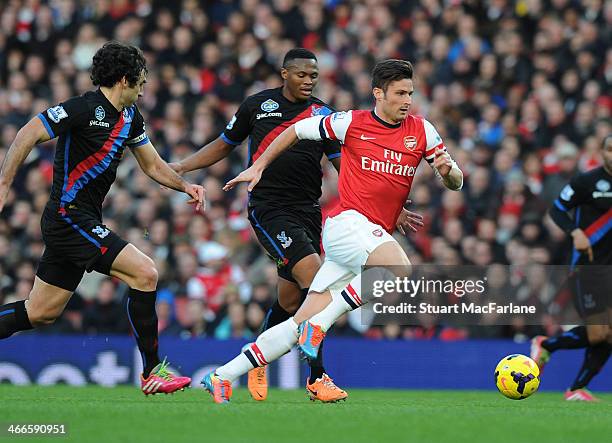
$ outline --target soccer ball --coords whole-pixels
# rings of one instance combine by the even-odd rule
[[[529,357],[519,354],[513,354],[503,358],[498,364],[495,370],[495,382],[498,389],[505,397],[516,400],[521,400],[528,397],[538,390],[540,382],[540,370],[536,363]]]

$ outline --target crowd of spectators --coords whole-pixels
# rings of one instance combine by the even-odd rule
[[[218,136],[246,95],[280,85],[279,66],[285,52],[300,45],[317,53],[321,81],[314,94],[338,110],[372,107],[370,71],[376,61],[391,57],[412,60],[416,70],[412,113],[423,115],[436,126],[465,175],[464,189],[458,193],[445,190],[427,167],[419,169],[412,189],[410,209],[425,215],[425,228],[406,237],[397,236],[413,263],[468,264],[563,264],[569,251],[567,238],[546,216],[547,210],[571,175],[599,166],[598,149],[603,137],[611,133],[612,89],[612,3],[601,0],[218,0],[214,1],[92,0],[10,0],[0,3],[0,160],[4,157],[19,128],[40,111],[93,88],[88,72],[94,52],[107,40],[116,39],[140,46],[146,55],[149,70],[144,96],[139,102],[151,140],[165,160],[177,161]],[[202,183],[207,190],[208,208],[204,215],[194,213],[183,195],[162,189],[142,173],[131,155],[126,155],[104,206],[105,223],[154,259],[160,274],[158,306],[161,333],[183,336],[244,337],[255,335],[276,293],[276,268],[259,247],[245,216],[245,188],[226,194],[220,187],[246,164],[246,147],[237,147],[228,158],[188,178]],[[50,190],[55,141],[37,146],[20,170],[0,220],[0,304],[27,297],[42,250],[40,216]],[[88,274],[68,306],[65,315],[48,330],[56,332],[128,333],[122,301],[126,288],[109,278]],[[433,322],[416,327],[370,327],[357,316],[342,319],[332,330],[335,335],[417,339],[530,334],[526,327],[450,329]],[[324,162],[323,208],[337,201],[336,173]]]

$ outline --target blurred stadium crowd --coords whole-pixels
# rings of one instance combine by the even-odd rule
[[[597,151],[603,137],[611,132],[612,91],[612,3],[599,0],[361,0],[185,0],[172,2],[145,0],[9,0],[0,3],[0,160],[5,155],[18,129],[39,111],[92,88],[88,70],[93,54],[106,40],[117,39],[140,46],[147,56],[149,71],[144,97],[139,102],[152,141],[166,161],[179,160],[218,136],[245,96],[280,84],[279,67],[285,51],[300,45],[317,53],[321,77],[315,95],[339,110],[372,107],[370,71],[376,61],[390,57],[410,59],[416,65],[416,89],[412,112],[426,116],[435,125],[467,178],[462,193],[445,191],[426,167],[420,169],[412,191],[410,209],[425,215],[426,228],[400,239],[413,263],[468,264],[565,264],[569,245],[565,235],[550,222],[545,213],[571,175],[600,165]],[[105,224],[155,259],[160,275],[158,306],[161,333],[184,336],[245,337],[255,335],[276,292],[276,266],[263,254],[245,217],[246,190],[224,193],[220,186],[245,165],[246,147],[238,147],[229,158],[189,178],[204,183],[209,206],[205,215],[193,213],[184,196],[160,188],[140,171],[132,155],[126,155],[105,205]],[[22,167],[0,219],[0,303],[27,297],[42,249],[39,217],[49,194],[55,141],[38,146]],[[122,300],[125,289],[109,278],[90,274],[82,283],[62,318],[45,332],[128,333]],[[518,337],[536,332],[521,325],[464,329],[449,328],[427,321],[420,327],[367,327],[358,315],[338,322],[331,334],[395,339],[462,338],[468,336]],[[337,199],[335,170],[324,163],[325,180],[322,207],[328,207]]]

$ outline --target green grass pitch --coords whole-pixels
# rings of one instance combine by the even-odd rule
[[[495,392],[453,391],[349,390],[350,397],[345,403],[323,404],[310,402],[303,391],[271,391],[267,402],[259,403],[251,400],[246,389],[237,389],[230,404],[216,406],[202,389],[192,389],[172,395],[162,395],[146,398],[135,388],[67,387],[20,387],[0,385],[0,422],[4,428],[8,423],[66,423],[68,432],[66,437],[0,437],[0,441],[86,442],[162,442],[166,443],[185,442],[303,442],[447,442],[458,443],[493,442],[497,443],[550,442],[609,442],[612,435],[612,394],[601,395],[603,402],[596,404],[567,403],[560,393],[537,393],[531,398],[521,401],[508,400]]]

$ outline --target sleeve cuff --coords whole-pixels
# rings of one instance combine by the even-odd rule
[[[228,144],[235,146],[239,145],[243,142],[237,142],[230,139],[226,136],[224,132],[222,132],[220,136],[222,140]]]
[[[148,136],[144,136],[146,137],[142,140],[136,143],[132,144],[129,145],[130,148],[136,148],[144,145],[150,142]]]
[[[48,122],[42,113],[39,113],[37,116],[42,122],[47,131],[47,132],[51,139],[55,138],[55,135],[53,131]]]
[[[554,202],[554,205],[560,210],[564,212],[566,212],[569,210],[558,200],[560,199],[556,199]]]
[[[341,153],[335,153],[327,155],[327,158],[330,160],[340,157],[341,157]]]

